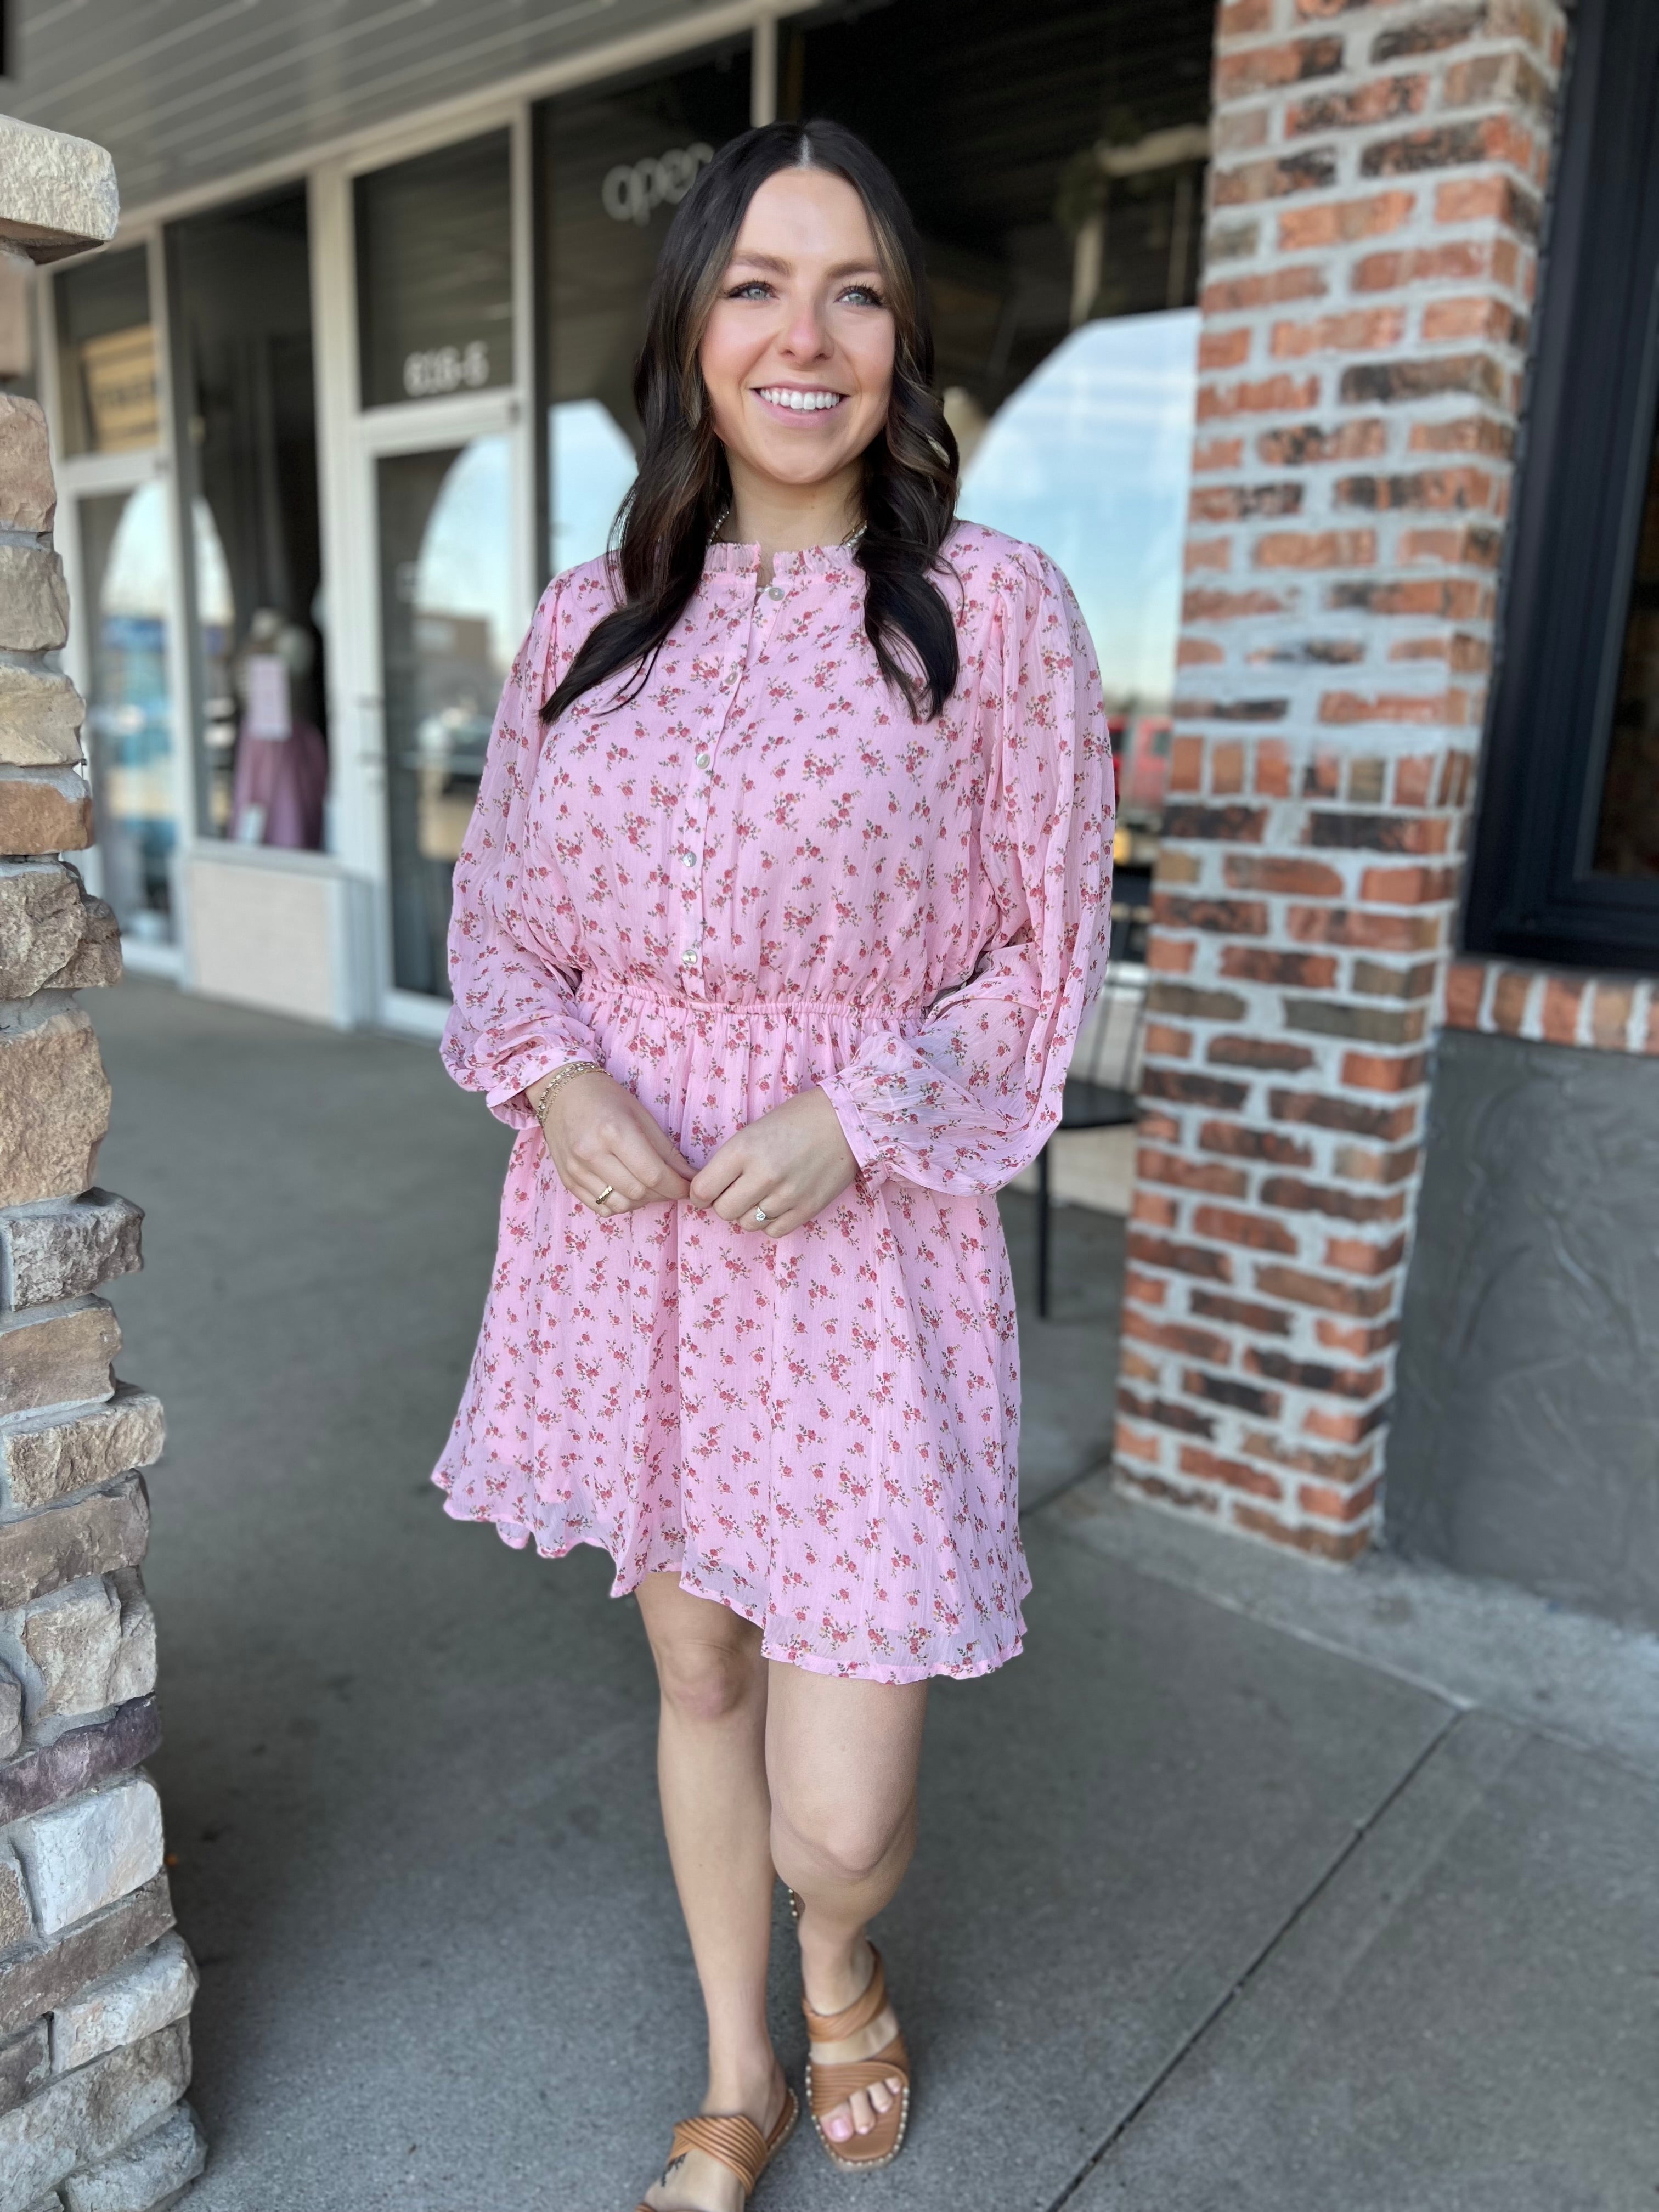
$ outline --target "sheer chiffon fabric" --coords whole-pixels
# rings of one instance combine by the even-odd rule
[[[938,721],[919,725],[881,677],[863,627],[863,573],[842,547],[781,554],[763,589],[756,546],[711,546],[699,590],[630,704],[614,679],[544,726],[537,712],[613,597],[603,560],[560,575],[544,594],[506,687],[454,884],[446,1065],[519,1132],[505,1182],[498,1252],[469,1382],[435,1474],[449,1512],[550,1557],[589,1542],[611,1554],[617,1595],[659,1569],[762,1626],[768,1655],[822,1672],[889,1682],[984,1674],[1020,1650],[1030,1580],[1017,1522],[1020,1385],[1014,1298],[995,1194],[1036,1157],[1057,1121],[1067,1060],[1107,959],[1114,799],[1110,750],[1093,649],[1068,584],[1040,551],[966,524],[945,547],[963,669]],[[811,1223],[777,1239],[684,1201],[599,1218],[562,1188],[522,1091],[573,1057],[594,1058],[635,1093],[696,1166],[743,1126],[810,1085],[825,1090],[859,1165],[854,1183]]]

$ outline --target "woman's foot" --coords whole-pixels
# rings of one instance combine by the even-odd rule
[[[729,2167],[702,2150],[691,2149],[673,2161],[647,2191],[641,2203],[653,2212],[744,2212],[748,2198],[740,2177]],[[755,2095],[722,2105],[705,2102],[704,2112],[742,2112],[769,2140],[781,2119],[789,2093],[786,2078],[775,2057],[769,2081]]]
[[[809,1941],[803,1930],[802,1947],[803,1981],[807,2002],[816,2012],[831,2014],[848,2009],[869,1986],[875,1967],[875,1954],[867,1939],[860,1936],[849,1950],[808,1960]],[[875,2081],[819,2116],[819,2124],[832,2143],[854,2144],[873,2130],[878,2119],[899,2103],[904,2091],[904,2080],[897,2073]],[[887,2046],[899,2033],[899,2023],[890,2004],[884,2004],[866,2025],[848,2036],[831,2042],[810,2041],[809,2054],[815,2067],[871,2058]]]

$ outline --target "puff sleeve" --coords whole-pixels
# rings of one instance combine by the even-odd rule
[[[823,1081],[867,1187],[894,1175],[940,1193],[995,1193],[1034,1160],[1059,1120],[1065,1076],[1084,1017],[1103,980],[1109,952],[1115,790],[1110,744],[1094,648],[1069,584],[1051,561],[1034,552],[1018,585],[999,596],[1000,657],[994,637],[986,657],[987,708],[999,719],[985,796],[979,847],[997,921],[968,979],[938,996],[910,1032],[881,1031],[866,1040],[845,1068]]]
[[[447,1072],[462,1088],[482,1091],[496,1118],[520,1128],[533,1126],[534,1115],[521,1094],[526,1086],[573,1058],[604,1060],[604,1054],[574,995],[579,965],[548,931],[527,891],[549,868],[530,843],[527,817],[544,731],[538,708],[568,665],[580,641],[562,576],[545,591],[506,683],[489,739],[477,797],[454,872],[447,951],[453,999],[440,1048]]]

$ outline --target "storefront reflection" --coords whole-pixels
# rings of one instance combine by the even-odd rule
[[[127,933],[142,942],[161,942],[169,936],[172,906],[170,866],[176,835],[173,717],[168,666],[169,572],[166,500],[162,484],[154,481],[131,491],[85,496],[78,507],[86,603],[94,609],[87,732],[105,891]]]
[[[446,946],[452,872],[473,807],[495,714],[519,635],[510,577],[511,500],[508,438],[490,433],[457,448],[387,457],[379,462],[380,540],[395,982],[399,988],[441,995],[447,991]]]

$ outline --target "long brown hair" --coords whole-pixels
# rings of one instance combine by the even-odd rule
[[[746,210],[760,185],[781,169],[812,166],[842,177],[859,192],[870,220],[896,332],[889,417],[863,455],[863,532],[854,555],[866,577],[865,626],[884,677],[902,693],[915,720],[935,718],[957,684],[959,664],[954,619],[933,576],[956,514],[957,446],[933,389],[934,352],[919,235],[892,174],[861,140],[838,123],[819,120],[756,127],[728,143],[702,171],[672,218],[648,297],[647,336],[635,368],[634,398],[646,434],[639,471],[613,526],[611,558],[625,593],[623,603],[595,626],[541,713],[550,723],[577,698],[623,668],[635,670],[612,704],[628,703],[643,690],[658,653],[698,586],[710,534],[732,496],[729,473],[698,361],[699,348]]]

